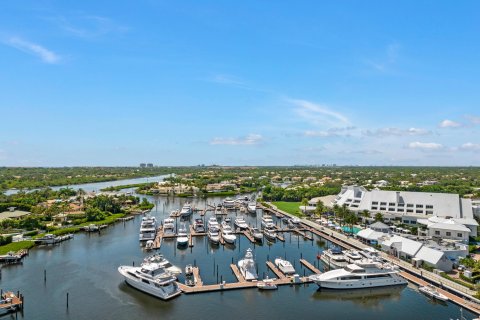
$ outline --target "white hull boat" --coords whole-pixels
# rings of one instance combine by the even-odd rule
[[[273,290],[278,289],[277,285],[275,284],[273,279],[269,279],[267,276],[267,278],[257,283],[257,288],[259,288],[261,290]]]
[[[278,267],[280,271],[286,275],[291,275],[295,274],[295,270],[292,264],[288,261],[280,258],[276,258],[274,261],[276,266]]]
[[[238,266],[241,273],[245,280],[250,281],[257,280],[258,278],[257,272],[254,259],[253,258],[253,254],[251,248],[247,249],[246,254],[244,258],[238,262]]]
[[[419,291],[432,298],[438,300],[443,301],[445,302],[449,300],[449,298],[438,291],[437,288],[431,285],[429,285],[425,286],[419,287]]]

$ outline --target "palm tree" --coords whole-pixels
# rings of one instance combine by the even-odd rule
[[[375,215],[374,219],[377,223],[377,221],[383,222],[384,220],[383,214],[379,212]]]
[[[339,211],[340,207],[339,208],[338,204],[334,204],[333,207],[333,211],[335,219],[337,218],[337,215]]]
[[[307,198],[303,198],[301,202],[301,206],[304,206],[304,212],[306,215],[307,211],[306,208],[308,205],[308,200]]]
[[[363,210],[360,214],[364,221],[364,225],[366,229],[367,223],[367,219],[371,217],[370,212],[366,209],[364,210]]]
[[[325,207],[322,201],[320,200],[319,200],[316,205],[315,214],[319,216],[320,218],[321,216],[324,212],[325,211]]]
[[[347,209],[347,216],[345,217],[345,221],[346,223],[350,228],[352,235],[353,233],[353,226],[358,222],[358,218],[356,214]]]

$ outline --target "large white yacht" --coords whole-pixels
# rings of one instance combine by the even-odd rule
[[[182,225],[178,230],[176,241],[177,241],[177,245],[182,246],[188,245],[189,239],[187,231],[185,224],[182,224]]]
[[[262,218],[261,223],[262,228],[273,228],[275,225],[270,215],[264,214]]]
[[[344,251],[344,256],[348,263],[354,264],[355,263],[364,259],[363,257],[358,251],[354,250],[348,250]]]
[[[142,266],[145,265],[152,264],[150,263],[155,263],[159,265],[165,269],[167,271],[176,276],[182,273],[182,270],[178,267],[174,265],[171,264],[163,255],[159,254],[154,254],[147,257],[143,260]]]
[[[156,227],[156,218],[149,215],[143,217],[141,223],[139,236],[139,240],[142,241],[154,240],[156,235],[157,228]]]
[[[292,264],[288,261],[281,258],[276,258],[274,262],[275,262],[275,264],[280,270],[282,272],[286,275],[291,275],[295,274],[295,270]]]
[[[253,202],[249,202],[247,206],[247,208],[248,212],[252,213],[256,213],[256,205],[257,205],[255,201],[251,201]]]
[[[211,229],[215,229],[220,230],[220,226],[216,218],[217,217],[210,217],[208,221],[208,228]]]
[[[174,234],[175,232],[175,220],[171,218],[165,218],[163,222],[163,226],[164,234],[169,235]]]
[[[210,241],[214,244],[218,244],[220,241],[219,229],[214,227],[209,227],[207,234],[208,237]]]
[[[182,217],[186,217],[190,216],[193,212],[193,210],[191,204],[187,202],[187,203],[184,204],[180,212],[180,216]]]
[[[343,268],[329,271],[324,273],[310,276],[310,279],[316,283],[320,288],[337,289],[353,289],[401,285],[407,284],[407,281],[400,276],[397,268],[393,266],[370,260],[363,260],[354,264],[350,264]]]
[[[144,263],[141,267],[121,266],[118,269],[125,279],[126,283],[139,290],[164,300],[172,298],[181,294],[181,291],[176,283],[176,277],[164,269],[160,264],[154,263]]]
[[[236,240],[236,236],[233,233],[232,229],[230,225],[224,221],[223,223],[222,221],[222,237],[224,240],[226,242],[230,244],[234,244]]]
[[[235,219],[234,223],[236,227],[242,230],[244,230],[248,228],[248,225],[245,220],[242,216],[240,216]]]
[[[246,254],[244,258],[238,262],[238,266],[241,273],[245,280],[250,281],[256,280],[258,277],[254,259],[253,260],[253,255],[252,251],[249,247],[246,252]]]
[[[334,269],[346,267],[348,263],[343,252],[338,248],[331,248],[333,249],[328,249],[324,251],[321,255],[321,259],[325,264],[331,268],[336,268]]]

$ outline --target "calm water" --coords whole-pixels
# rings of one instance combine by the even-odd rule
[[[108,228],[100,234],[77,234],[74,239],[52,247],[39,247],[31,250],[23,265],[4,267],[0,286],[5,290],[20,290],[25,296],[25,310],[23,315],[17,314],[22,319],[183,319],[190,317],[196,319],[227,318],[231,319],[250,318],[267,318],[292,319],[296,318],[351,319],[441,319],[459,318],[459,308],[452,304],[437,304],[417,292],[415,286],[362,291],[340,292],[317,291],[317,287],[312,284],[304,286],[284,286],[273,292],[261,292],[256,289],[251,289],[192,295],[183,295],[169,302],[164,302],[144,294],[126,285],[117,271],[118,265],[138,263],[147,255],[138,244],[139,216],[133,220]],[[285,233],[286,241],[253,246],[246,238],[241,237],[235,246],[211,246],[206,238],[196,237],[194,248],[178,249],[172,239],[164,241],[160,251],[175,264],[183,268],[187,264],[195,262],[200,268],[201,275],[205,283],[215,283],[221,280],[236,281],[229,266],[233,259],[235,263],[243,256],[246,249],[251,247],[254,251],[260,275],[271,275],[264,262],[281,255],[294,262],[298,273],[309,275],[308,271],[301,268],[298,261],[301,255],[312,263],[316,261],[316,256],[328,243],[320,242],[318,237],[311,241]],[[171,210],[179,208],[186,199],[148,197],[158,205],[151,213],[161,219],[168,215]],[[256,216],[248,215],[248,222],[252,224],[259,223],[262,215],[259,211]],[[69,291],[69,309],[66,308],[66,295]],[[464,312],[468,319],[473,319],[474,315]],[[203,207],[206,200],[199,200],[198,205]],[[219,199],[208,199],[209,203],[221,201]],[[43,270],[47,270],[47,281],[43,276]],[[3,318],[16,318],[10,315]]]

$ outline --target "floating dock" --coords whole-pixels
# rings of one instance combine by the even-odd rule
[[[23,309],[23,297],[24,296],[19,293],[18,292],[16,296],[13,292],[6,292],[1,296],[0,309],[1,310],[8,313],[9,312],[11,312],[16,311],[20,309]]]
[[[241,273],[239,269],[235,264],[231,264],[230,266],[232,270],[238,281],[238,282],[242,283],[247,282]]]
[[[160,249],[162,243],[163,235],[163,227],[159,227],[157,230],[157,232],[154,240],[153,249]]]
[[[283,279],[287,278],[271,261],[267,261],[266,263],[269,268],[273,271],[278,279]]]
[[[304,259],[300,259],[300,263],[303,265],[311,271],[316,274],[321,274],[322,272],[309,262],[308,261]]]

